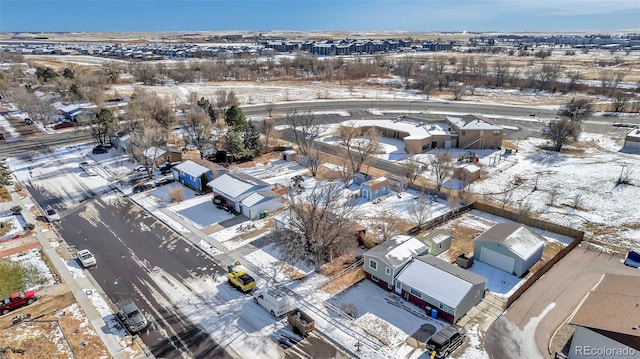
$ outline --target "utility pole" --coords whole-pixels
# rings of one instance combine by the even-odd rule
[[[617,184],[621,184],[623,181],[623,176],[624,170],[627,165],[626,164],[622,164],[621,167],[621,172],[617,182]]]

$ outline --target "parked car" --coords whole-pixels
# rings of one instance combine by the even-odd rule
[[[97,146],[92,149],[92,154],[103,154],[108,153],[108,149],[100,145]]]
[[[147,327],[148,323],[146,318],[136,305],[131,299],[128,299],[123,301],[116,304],[117,312],[118,317],[131,333],[137,333],[143,330]]]
[[[149,190],[153,188],[153,185],[149,184],[141,184],[133,187],[132,191],[134,192],[132,193],[140,193]]]
[[[213,203],[217,205],[221,205],[221,204],[225,202],[225,198],[224,197],[220,195],[215,195],[213,199]],[[222,206],[218,206],[220,207]]]
[[[47,208],[45,211],[44,215],[46,219],[49,223],[51,223],[55,221],[60,221],[61,219],[60,215],[59,214],[55,209],[51,208]]]
[[[11,311],[32,303],[40,297],[32,290],[28,290],[24,292],[16,292],[11,294],[9,298],[4,299],[0,304],[0,312],[3,316]]]
[[[171,178],[165,178],[158,180],[155,184],[156,188],[157,187],[173,183],[175,182],[175,179]]]
[[[171,172],[173,165],[171,163],[167,163],[165,164],[159,168],[159,169],[162,174],[167,174]]]
[[[432,335],[426,343],[426,348],[428,352],[431,352],[431,358],[435,358],[442,359],[447,357],[454,351],[463,344],[466,339],[466,332],[463,328],[456,325],[450,325]]]
[[[98,175],[97,171],[93,168],[91,166],[88,162],[81,162],[80,165],[80,167],[87,175],[92,176]]]
[[[90,167],[90,164],[89,163],[85,161],[86,162],[81,162],[79,165],[79,166],[82,170],[86,170],[85,169]]]
[[[5,135],[2,133],[0,133],[0,140],[5,140]]]
[[[83,266],[83,267],[88,268],[96,265],[97,263],[95,257],[89,250],[85,249],[84,249],[77,252],[77,257],[80,262]]]

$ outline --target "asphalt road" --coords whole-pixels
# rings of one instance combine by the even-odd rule
[[[225,270],[218,266],[207,256],[177,235],[128,199],[119,194],[108,197],[118,199],[108,204],[100,198],[90,199],[72,210],[64,212],[63,220],[57,226],[62,236],[70,246],[79,249],[89,249],[97,258],[97,267],[91,270],[92,275],[113,303],[132,298],[149,318],[149,329],[139,335],[156,358],[232,358],[213,341],[207,333],[181,316],[177,309],[172,306],[169,296],[150,274],[154,272],[168,273],[182,283],[203,276],[211,276],[216,272],[221,273]],[[44,191],[27,186],[38,203],[45,203],[50,200]]]

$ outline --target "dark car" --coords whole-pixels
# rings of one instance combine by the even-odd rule
[[[149,190],[153,188],[153,185],[149,184],[141,184],[133,187],[132,191],[134,192],[132,193],[140,193]]]
[[[221,205],[219,207],[225,202],[225,198],[223,196],[217,195],[213,197],[213,203],[217,205]]]
[[[159,180],[155,183],[156,187],[157,187],[173,183],[175,182],[175,179],[171,178],[164,178]]]
[[[103,154],[108,153],[108,149],[100,145],[95,147],[94,147],[92,151],[93,154]]]
[[[5,135],[2,133],[0,133],[0,140],[5,140]]]

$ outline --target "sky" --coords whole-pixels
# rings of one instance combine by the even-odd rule
[[[589,31],[640,30],[640,1],[636,0],[44,0],[0,0],[0,32],[85,32],[108,31],[232,31],[236,30],[259,31],[275,30],[362,31],[495,31],[510,32]]]

